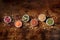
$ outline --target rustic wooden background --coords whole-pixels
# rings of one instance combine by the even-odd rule
[[[52,40],[52,39],[50,39],[51,33],[52,30],[51,29],[58,30],[58,31],[55,32],[54,31],[52,32],[53,34],[60,31],[58,29],[60,29],[60,0],[0,0],[0,40]],[[39,22],[39,25],[37,27],[34,27],[33,29],[32,28],[31,29],[29,23],[26,23],[25,25],[23,25],[23,27],[20,28],[17,28],[14,26],[13,22],[9,24],[6,24],[3,22],[3,18],[6,15],[12,16],[13,15],[15,20],[17,18],[17,15],[21,19],[22,16],[26,13],[26,14],[28,14],[30,17],[37,18],[39,14],[43,13],[46,14],[46,16],[54,18],[55,24],[54,26],[49,26],[45,24],[45,22]],[[55,40],[57,40],[56,38]],[[28,25],[27,24],[28,24]],[[52,28],[53,27],[53,28]],[[59,36],[60,37],[60,36]],[[59,39],[58,39],[59,40]]]

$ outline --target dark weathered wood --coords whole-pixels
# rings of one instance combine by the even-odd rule
[[[57,33],[57,32],[53,31],[50,29],[50,26],[46,25],[44,22],[39,22],[39,25],[36,28],[34,27],[33,29],[32,28],[29,28],[30,26],[29,23],[24,24],[23,27],[20,28],[17,28],[14,26],[13,22],[7,25],[7,24],[4,23],[3,21],[3,17],[4,15],[9,15],[9,16],[12,16],[13,15],[14,17],[12,18],[17,19],[17,17],[18,17],[18,19],[21,19],[22,17],[27,12],[27,13],[31,18],[37,18],[39,14],[40,14],[44,12],[44,14],[46,14],[47,15],[47,17],[51,17],[54,18],[55,22],[56,25],[54,27],[56,26],[57,28],[56,29],[60,27],[60,0],[0,0],[0,40],[50,40],[50,38],[49,37],[53,36],[51,35],[51,30],[53,34]],[[59,32],[60,30],[58,30],[58,35],[60,35]],[[44,27],[47,27],[47,29],[44,29]],[[56,39],[56,40],[60,40],[60,39]],[[53,40],[52,38],[51,40]],[[43,27],[43,26],[45,26]],[[17,15],[18,15],[18,16]],[[16,17],[17,16],[17,17]],[[59,36],[60,37],[60,36]]]

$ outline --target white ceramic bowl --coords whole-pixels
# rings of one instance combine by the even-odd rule
[[[23,14],[22,21],[24,22],[28,22],[29,20],[29,15],[25,14],[24,16]]]
[[[53,18],[49,18],[46,20],[46,24],[51,26],[52,24],[53,26],[54,22]]]
[[[38,24],[38,20],[36,19],[32,19],[30,22],[31,26],[37,26]]]
[[[4,16],[4,22],[6,23],[10,23],[12,20],[10,16]]]
[[[16,20],[14,23],[15,27],[19,28],[20,27],[22,26],[22,22],[20,20]]]
[[[46,15],[45,14],[41,14],[38,16],[38,20],[41,21],[45,21],[46,19]]]

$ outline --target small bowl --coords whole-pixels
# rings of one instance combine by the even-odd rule
[[[46,24],[52,26],[50,25],[54,25],[54,22],[53,18],[49,18],[46,20]]]
[[[28,22],[29,20],[29,15],[25,14],[24,16],[23,14],[22,21],[24,22]]]
[[[12,20],[10,16],[4,16],[4,22],[6,23],[10,23]]]
[[[45,21],[46,19],[46,15],[45,14],[41,14],[38,16],[38,20],[41,21]]]
[[[30,25],[33,26],[37,26],[38,24],[38,20],[37,19],[33,19],[30,21]]]
[[[20,27],[22,26],[22,22],[20,20],[16,20],[14,23],[15,27],[19,28]]]

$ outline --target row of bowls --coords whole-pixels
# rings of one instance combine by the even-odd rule
[[[29,19],[30,21],[30,25],[33,26],[37,26],[38,25],[38,21],[44,22],[48,25],[50,26],[54,25],[54,19],[52,18],[47,18],[45,14],[40,14],[36,20],[36,18],[30,20],[30,17],[28,14],[26,14],[22,16],[22,20],[23,21],[19,20],[14,21],[14,25],[17,27],[21,27],[23,23],[22,22],[24,22],[24,23],[29,22]],[[9,16],[4,16],[4,22],[7,23],[7,24],[12,22],[12,18]]]

